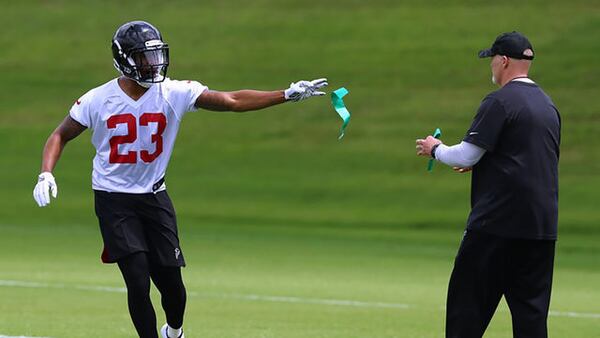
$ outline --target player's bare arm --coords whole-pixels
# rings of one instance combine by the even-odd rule
[[[52,172],[63,150],[66,143],[78,136],[87,128],[76,121],[68,115],[67,115],[61,123],[53,132],[49,137],[45,145],[43,152],[43,159],[41,168],[41,172]]]
[[[40,207],[47,206],[50,202],[50,193],[55,198],[57,197],[58,189],[55,179],[52,172],[67,142],[73,139],[82,133],[86,128],[68,115],[49,137],[45,145],[43,152],[43,157],[41,169],[41,173],[38,177],[38,182],[34,189],[33,194],[34,198]]]
[[[271,91],[243,90],[228,92],[214,91],[210,90],[206,91],[199,96],[195,103],[195,107],[213,111],[224,111],[243,112],[262,109],[289,101],[298,101],[306,99],[313,96],[321,96],[326,94],[319,90],[328,85],[327,79],[323,78],[311,81],[301,81],[291,84],[289,88],[285,90]]]
[[[277,91],[267,91],[245,90],[226,92],[207,90],[198,97],[195,104],[197,108],[201,108],[213,111],[223,111],[244,112],[253,110],[257,110],[286,102],[285,101],[283,90]]]

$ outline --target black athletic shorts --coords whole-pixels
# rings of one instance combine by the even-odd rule
[[[101,258],[104,263],[113,263],[124,257],[136,252],[147,252],[150,259],[163,266],[169,266],[180,267],[185,266],[185,261],[180,247],[175,213],[172,203],[166,191],[155,193],[140,194],[114,193],[94,190],[95,196],[95,211],[98,218],[104,244],[104,248]]]

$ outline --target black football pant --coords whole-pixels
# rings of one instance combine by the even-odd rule
[[[186,291],[182,279],[180,267],[165,267],[153,262],[148,257],[147,252],[137,252],[119,260],[118,264],[127,287],[128,303],[129,311],[135,327],[140,338],[158,338],[156,317],[150,297],[150,279],[154,283],[161,295],[161,302],[169,326],[176,328],[182,327],[186,300]]]
[[[477,338],[482,337],[503,295],[506,300],[512,316],[513,334],[514,338],[547,338],[547,319],[551,292],[555,245],[555,240],[541,240],[511,239],[469,230],[465,234],[456,258],[448,289],[446,323],[446,338]]]

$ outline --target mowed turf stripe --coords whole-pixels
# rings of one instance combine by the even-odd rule
[[[250,301],[273,302],[326,305],[356,307],[379,308],[408,309],[416,307],[414,305],[399,303],[371,302],[347,300],[310,298],[287,296],[276,296],[245,294],[211,294],[199,293],[191,291],[187,293],[189,296],[196,297],[216,299],[224,299]],[[46,283],[11,280],[0,280],[0,287],[48,288],[61,289],[71,289],[89,291],[120,293],[126,293],[126,288],[118,287],[71,285],[56,283]],[[549,316],[579,318],[600,319],[600,313],[587,313],[567,311],[549,311]]]

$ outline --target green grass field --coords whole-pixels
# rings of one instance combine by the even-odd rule
[[[355,1],[213,1],[131,2],[110,1],[21,1],[2,4],[0,108],[1,171],[0,218],[0,336],[86,337],[135,337],[117,267],[100,263],[101,242],[90,186],[92,150],[89,131],[69,144],[55,172],[60,191],[50,207],[39,209],[31,197],[45,140],[80,95],[115,76],[109,47],[113,31],[126,20],[145,19],[158,26],[171,47],[170,78],[196,79],[217,90],[285,88],[291,81],[327,76],[332,90],[345,85],[351,93],[344,99],[353,114],[345,139],[336,140],[340,121],[326,97],[242,115],[200,112],[185,116],[167,176],[169,191],[177,210],[183,249],[189,266],[183,272],[190,293],[185,326],[187,338],[321,338],[443,337],[446,285],[469,210],[469,178],[438,165],[432,174],[425,172],[426,160],[414,156],[414,140],[441,126],[446,143],[459,142],[483,97],[493,89],[488,61],[476,59],[476,51],[489,46],[498,33],[517,29],[529,36],[537,53],[531,76],[551,95],[563,115],[559,231],[550,324],[550,337],[600,337],[600,150],[599,52],[600,6],[597,1]],[[503,301],[485,337],[512,337],[509,311]],[[159,326],[165,320],[159,309]]]

